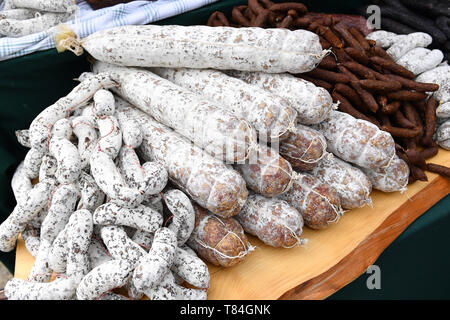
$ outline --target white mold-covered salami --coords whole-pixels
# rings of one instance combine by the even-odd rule
[[[146,162],[141,165],[140,161],[134,149],[130,146],[125,145],[121,149],[118,156],[118,167],[124,178],[129,186],[138,190],[148,195],[153,195],[162,191],[168,182],[168,173],[161,163],[157,162]]]
[[[299,123],[308,125],[318,123],[325,119],[333,107],[333,103],[331,95],[324,88],[318,87],[311,83],[287,73],[273,74],[262,72],[249,72],[227,71],[228,74],[242,80],[247,83],[265,89],[273,94],[278,95],[288,101],[291,107],[297,111],[297,119]]]
[[[172,265],[171,270],[173,273],[180,277],[189,284],[198,288],[209,288],[210,280],[210,276],[208,268],[206,264],[201,259],[197,257],[195,253],[193,254],[189,251],[188,251],[179,247],[176,250],[175,258]]]
[[[73,0],[11,0],[11,6],[18,8],[29,8],[41,11],[57,12],[61,13],[72,12],[76,9],[76,7]]]
[[[28,278],[30,281],[46,282],[50,280],[50,270],[48,260],[52,245],[58,235],[65,227],[75,209],[79,194],[78,190],[74,184],[59,185],[53,193],[50,200],[50,208],[45,218],[42,223],[41,230],[41,240],[38,255]]]
[[[67,184],[63,185],[60,185],[56,188],[51,197],[49,210],[42,224],[41,231],[41,239],[46,239],[51,245],[61,230],[63,230],[69,220],[70,216],[75,210],[77,201],[79,197],[79,189],[73,184]]]
[[[399,158],[400,157],[395,156],[388,166],[372,170],[368,169],[362,168],[361,169],[366,175],[370,180],[373,188],[385,192],[391,192],[400,191],[402,192],[406,190],[409,179],[410,171],[408,166],[406,162]]]
[[[437,130],[436,133],[436,142],[443,148],[447,150],[450,150],[450,120],[447,120],[447,121],[440,125]]]
[[[99,31],[81,40],[82,47],[98,60],[119,65],[149,67],[169,67],[208,68],[224,70],[230,69],[276,73],[286,72],[297,73],[307,72],[313,69],[321,60],[326,53],[322,49],[318,36],[310,31],[302,30],[247,28],[166,25],[162,26],[155,25],[137,26],[130,25]]]
[[[20,203],[26,200],[28,192],[33,188],[31,181],[25,171],[24,161],[22,161],[16,169],[13,175],[11,182],[11,186],[17,203]]]
[[[55,136],[51,138],[49,145],[49,151],[52,156],[57,160],[57,170],[55,175],[57,179],[61,183],[72,183],[76,181],[79,177],[81,173],[82,168],[81,163],[81,159],[76,146],[67,139],[63,137]]]
[[[388,165],[395,155],[395,143],[391,135],[387,132],[381,130],[373,124],[367,121],[355,118],[349,114],[338,111],[332,111],[327,119],[314,127],[324,135],[327,142],[328,150],[343,160],[350,162],[365,168],[375,169]]]
[[[78,183],[78,187],[81,194],[81,198],[78,204],[77,209],[86,209],[92,212],[99,206],[104,202],[105,196],[103,192],[96,183],[94,178],[89,174],[82,171]]]
[[[104,89],[100,89],[94,94],[93,99],[94,103],[93,105],[94,111],[96,116],[101,117],[108,115],[114,115],[115,109],[115,102],[113,94],[109,91]]]
[[[73,300],[77,286],[77,283],[70,278],[61,277],[63,278],[58,278],[51,282],[42,283],[14,278],[8,281],[5,286],[5,294],[8,300]]]
[[[56,121],[69,116],[71,112],[83,106],[92,98],[96,91],[102,88],[109,88],[115,86],[116,84],[106,73],[101,73],[95,75],[95,76],[87,79],[79,84],[66,96],[61,98],[52,105],[43,110],[32,122],[30,126],[30,142],[32,147],[41,150],[47,150],[48,146],[48,141],[50,137],[51,128]]]
[[[366,39],[376,41],[377,46],[379,46],[385,49],[389,48],[396,40],[397,34],[395,33],[383,30],[377,30],[373,32],[372,32],[366,36]]]
[[[58,13],[46,12],[29,19],[22,20],[10,19],[0,19],[0,35],[14,38],[21,37],[47,30],[55,26],[60,23],[68,21],[74,17],[73,13]]]
[[[144,137],[144,141],[138,150],[143,159],[147,161],[160,161],[168,172],[170,180],[179,188],[199,204],[216,214],[225,217],[237,214],[245,201],[248,193],[245,183],[241,175],[217,159],[213,158],[169,128],[157,122],[142,112],[129,106],[117,104],[117,109],[140,122]]]
[[[206,290],[197,289],[185,288],[177,284],[174,276],[170,271],[159,285],[155,287],[146,289],[145,294],[152,300],[206,300],[207,296]]]
[[[323,182],[329,185],[337,191],[341,199],[341,204],[344,209],[351,209],[361,207],[367,204],[371,204],[370,194],[372,190],[372,186],[370,181],[366,175],[361,170],[338,158],[331,154],[327,154],[310,173],[318,178]]]
[[[322,182],[317,178],[309,174],[295,172],[293,180],[293,184],[289,191],[279,197],[284,200],[294,207],[302,215],[305,225],[313,229],[323,229],[328,227],[330,223],[337,222],[343,214],[340,198],[337,192],[330,186]]]
[[[249,146],[256,143],[256,131],[241,117],[236,116],[217,105],[192,92],[158,76],[147,70],[142,69],[121,67],[101,62],[95,62],[93,68],[95,72],[108,72],[114,80],[121,84],[114,91],[123,98],[151,116],[159,122],[170,127],[196,144],[207,152],[220,159],[234,162],[246,158]]]
[[[182,191],[176,189],[172,189],[164,192],[163,197],[164,202],[171,214],[170,221],[167,227],[177,235],[177,242],[178,246],[183,245],[187,240],[190,236],[194,228],[195,222],[195,216],[194,209],[190,200]]]
[[[95,128],[95,123],[91,117],[85,116],[79,116],[72,119],[72,126],[74,135],[77,137],[78,141],[77,146],[78,150],[81,160],[81,167],[85,168],[89,163],[90,156],[94,150],[96,146],[98,137],[97,132]]]
[[[424,48],[418,47],[420,48],[415,48],[409,51],[397,60],[396,63],[402,66],[410,71],[414,73],[414,75],[418,75],[426,71],[434,68],[443,60],[444,56],[441,50],[436,49],[432,50]]]
[[[121,207],[114,203],[110,202],[102,205],[97,208],[94,213],[94,223],[104,225],[115,225],[128,226],[152,233],[159,229],[162,225],[163,221],[163,217],[160,213],[149,207],[142,205],[132,208],[127,208]]]
[[[91,156],[90,161],[90,165],[91,173],[98,187],[110,198],[119,205],[123,205],[129,207],[133,207],[139,204],[143,201],[143,195],[139,190],[128,187],[110,156],[104,152],[97,150],[95,150]]]
[[[133,273],[133,283],[139,291],[144,291],[156,286],[159,285],[170,271],[170,267],[171,267],[175,258],[177,243],[176,234],[167,228],[163,227],[156,231],[153,240],[151,249],[137,266]]]
[[[81,281],[76,290],[76,295],[78,300],[93,300],[101,298],[102,295],[115,288],[124,286],[132,274],[134,268],[134,264],[127,260],[110,260],[92,269]]]
[[[185,281],[191,285],[200,288],[208,288],[209,286],[210,277],[209,270],[206,264],[196,255],[195,251],[186,245],[181,246],[176,248],[175,256],[171,269],[175,277],[179,278],[181,282]],[[142,247],[147,248],[148,251],[151,248],[154,236],[152,234],[138,230],[132,240],[136,242]]]
[[[287,191],[291,186],[292,168],[289,162],[282,157],[280,155],[277,151],[262,144],[259,144],[250,151],[248,159],[242,164],[235,165],[235,167],[242,175],[246,183],[248,188],[267,197],[273,197]]]
[[[275,247],[291,248],[298,245],[304,244],[305,240],[300,238],[303,230],[303,219],[296,209],[286,202],[280,199],[272,198],[266,198],[257,194],[250,194],[240,213],[235,217],[242,226],[246,232],[257,237],[266,244]]]
[[[0,251],[8,252],[14,249],[18,235],[26,228],[26,225],[32,221],[47,203],[53,186],[52,182],[44,181],[37,184],[29,191],[25,200],[21,203],[17,204],[12,213],[8,217],[7,219],[0,224]]]
[[[245,258],[254,248],[249,242],[242,227],[237,220],[232,217],[226,218],[219,217],[209,212],[203,208],[194,204],[194,208],[196,217],[195,227],[187,243],[191,248],[195,250],[200,257],[217,266],[230,267],[244,260]]]
[[[411,33],[402,37],[401,38],[397,37],[392,45],[385,51],[396,61],[409,51],[415,48],[420,47],[424,48],[428,46],[432,43],[432,38],[429,34],[421,32],[414,32],[416,33]]]
[[[129,261],[135,266],[139,263],[140,259],[144,257],[147,253],[141,247],[130,239],[123,228],[118,226],[103,226],[101,229],[101,237],[107,249],[111,256],[115,259],[124,259]]]
[[[24,159],[24,163],[25,169],[27,176],[31,179],[37,178],[39,174],[39,170],[42,162],[42,159],[45,154],[43,151],[35,148],[31,148],[27,153]]]
[[[278,138],[288,130],[293,124],[297,117],[297,111],[290,106],[288,102],[281,97],[256,86],[251,85],[241,80],[227,75],[221,71],[209,69],[191,69],[183,68],[179,69],[165,68],[153,68],[152,71],[158,75],[176,84],[204,97],[213,102],[217,103],[224,108],[245,119],[258,131],[260,140],[269,140]]]
[[[66,275],[78,282],[90,271],[88,250],[90,245],[93,231],[93,220],[92,215],[87,209],[81,209],[72,214],[68,223],[67,234],[67,249],[68,253],[67,258],[67,262]]]
[[[326,140],[322,133],[308,126],[297,124],[294,130],[287,133],[284,138],[279,144],[279,152],[291,165],[294,169],[302,171],[307,170],[311,170],[322,158],[326,152],[327,145]]]
[[[15,133],[17,140],[21,145],[27,148],[31,148],[30,140],[29,135],[29,130],[27,129],[23,129],[25,130],[16,130]]]
[[[99,137],[97,141],[97,145],[98,149],[104,152],[109,155],[112,159],[116,158],[122,146],[122,134],[117,118],[113,116],[105,115],[107,116],[97,117],[97,124],[99,132]]]

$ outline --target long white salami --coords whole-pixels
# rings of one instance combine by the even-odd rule
[[[209,153],[221,159],[226,159],[233,162],[246,159],[249,146],[256,143],[256,132],[243,118],[236,116],[211,102],[194,93],[158,76],[151,72],[143,69],[122,67],[100,62],[95,62],[93,68],[95,72],[106,72],[121,85],[113,90],[126,100],[141,110],[149,114],[159,122],[170,127],[190,140]]]
[[[253,85],[248,84],[242,80],[231,77],[220,71],[209,69],[198,69],[182,68],[178,69],[168,68],[153,68],[152,71],[158,75],[180,86],[190,90],[214,102],[247,120],[259,132],[259,138],[266,140],[272,138],[277,138],[286,132],[296,119],[297,115],[296,110],[291,107],[288,101],[272,93]]]
[[[304,30],[249,28],[168,25],[162,26],[155,25],[135,26],[130,25],[102,30],[82,39],[80,45],[97,60],[125,66],[210,68],[223,70],[230,69],[276,73],[287,72],[296,73],[307,72],[313,69],[321,60],[326,53],[322,48],[318,36],[310,31]],[[61,43],[57,43],[57,48],[62,48]]]
[[[294,76],[288,73],[272,74],[261,72],[251,72],[235,71],[232,70],[227,72],[227,74],[242,80],[249,84],[255,85],[283,98],[296,110],[298,115],[297,119],[299,123],[307,125],[319,123],[326,118],[333,107],[333,103],[331,95],[323,88],[316,86],[312,83]]]

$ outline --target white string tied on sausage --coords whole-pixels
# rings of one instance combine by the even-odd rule
[[[309,55],[313,57],[318,58],[319,60],[314,66],[312,69],[313,69],[317,68],[319,64],[320,64],[323,59],[331,53],[334,55],[331,48],[327,49],[323,49],[321,53],[320,54],[316,54],[310,53]],[[304,54],[303,52],[302,54]]]
[[[400,194],[401,194],[405,193],[408,189],[407,186],[409,181],[407,180],[403,186],[399,189]],[[409,200],[411,198],[406,194]]]
[[[337,110],[339,105],[340,105],[341,101],[340,103],[340,99],[339,101],[338,99],[336,103],[332,103],[331,108],[333,110]]]
[[[291,132],[295,133],[297,129],[296,124],[297,123],[296,118],[295,120],[291,122],[287,128],[286,132]],[[284,133],[280,135],[277,138],[281,137]]]
[[[330,47],[329,50],[330,50],[330,54],[334,56],[335,61],[338,62],[338,58],[334,52],[333,51],[333,47]]]
[[[391,164],[397,157],[396,153],[394,151],[393,153],[389,160],[387,164],[379,168],[381,169],[388,168]]]
[[[367,204],[369,207],[373,208],[373,204],[372,200],[370,196],[370,190],[363,184],[359,178],[352,176],[353,179],[359,183],[364,192],[365,197],[367,198],[360,207],[362,207]],[[327,159],[330,161],[335,161],[333,160],[335,156],[335,155],[329,152],[327,154]],[[349,173],[353,173],[353,171]]]

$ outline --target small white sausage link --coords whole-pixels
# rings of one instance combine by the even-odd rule
[[[144,291],[160,284],[169,272],[175,257],[177,245],[176,235],[169,229],[164,227],[155,232],[155,233],[151,248],[133,272],[133,280],[134,284],[139,291]]]

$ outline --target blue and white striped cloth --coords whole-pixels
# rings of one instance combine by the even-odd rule
[[[118,26],[127,25],[142,25],[146,24],[180,14],[206,5],[219,0],[168,0],[146,1],[134,1],[124,4],[118,4],[114,6],[93,11],[86,1],[76,0],[79,10],[75,19],[66,23],[81,39],[97,31]],[[41,32],[17,38],[4,37],[0,39],[0,61],[29,54],[33,52],[45,50],[55,47],[53,36],[54,27],[44,32]],[[4,6],[2,2],[0,9]]]

